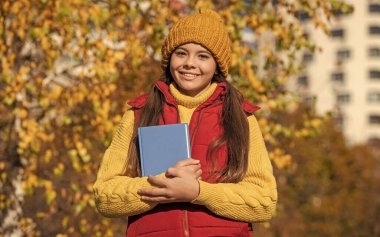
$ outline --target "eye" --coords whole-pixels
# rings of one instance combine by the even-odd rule
[[[200,59],[205,60],[209,58],[210,56],[206,54],[200,54],[199,57]]]
[[[183,51],[179,50],[174,52],[175,55],[181,57],[179,56],[184,56],[187,54]]]

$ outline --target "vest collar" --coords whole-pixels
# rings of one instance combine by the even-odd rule
[[[226,82],[220,82],[212,95],[203,103],[198,107],[199,109],[203,108],[212,103],[218,98],[222,99],[225,95],[227,92],[227,86]],[[169,85],[161,81],[157,81],[155,85],[163,94],[168,104],[169,103],[175,105],[177,104],[174,97],[171,94],[169,90]],[[145,104],[147,95],[145,94],[144,94],[131,101],[128,102],[128,106],[129,105],[133,108],[138,109],[142,108]],[[243,108],[246,113],[251,114],[260,109],[260,107],[256,105],[252,104],[246,100],[243,100],[242,104]]]
[[[174,97],[172,95],[169,90],[169,85],[162,81],[157,81],[155,85],[156,88],[162,92],[164,96],[167,103],[173,104],[177,104]]]
[[[227,91],[227,85],[225,82],[222,82],[218,83],[217,87],[213,93],[206,101],[202,103],[199,107],[203,107],[208,105],[210,104],[217,99],[220,98],[224,97]],[[172,95],[169,90],[169,85],[161,81],[157,81],[155,86],[162,92],[165,98],[167,103],[174,104],[176,105],[177,104],[175,99]]]
[[[258,106],[254,104],[253,104],[246,100],[243,100],[242,105],[242,106],[244,110],[247,114],[252,114],[258,110],[259,110],[262,108]]]

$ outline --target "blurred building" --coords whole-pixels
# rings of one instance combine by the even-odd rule
[[[347,138],[350,143],[380,142],[380,0],[367,0],[361,1],[352,0],[346,1],[354,6],[354,12],[349,15],[338,15],[332,22],[331,36],[327,36],[320,30],[315,30],[305,18],[305,27],[307,34],[323,51],[315,54],[305,53],[302,59],[306,66],[304,73],[297,78],[294,83],[295,89],[310,98],[316,98],[316,107],[318,112],[322,114],[329,112],[333,113],[337,123],[341,126]]]

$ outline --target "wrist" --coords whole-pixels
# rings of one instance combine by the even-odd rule
[[[196,195],[190,202],[192,203],[197,200],[198,196],[199,198],[200,190],[200,184],[198,179],[196,180],[197,184],[197,188],[198,186],[197,190]]]

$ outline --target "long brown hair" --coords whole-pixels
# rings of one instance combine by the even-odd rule
[[[225,77],[219,72],[212,79],[213,82],[227,82],[227,92],[224,99],[222,118],[221,117],[224,130],[224,134],[212,142],[208,149],[207,156],[208,161],[215,161],[213,155],[222,145],[227,144],[228,157],[224,169],[219,172],[217,179],[218,182],[232,183],[240,181],[244,177],[248,164],[248,155],[249,129],[246,115],[241,105],[243,97],[239,91],[227,81]],[[137,177],[141,176],[140,164],[138,152],[138,148],[137,127],[157,125],[159,120],[163,113],[164,96],[154,85],[147,95],[146,104],[142,109],[140,117],[135,121],[135,125],[128,156],[129,157],[126,172],[126,174],[132,177]],[[159,80],[169,84],[173,81],[168,69]]]

